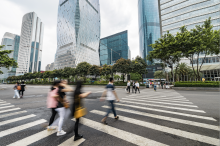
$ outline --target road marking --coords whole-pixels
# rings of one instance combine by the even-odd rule
[[[1,102],[0,103],[1,104],[3,104],[7,102],[3,101]]]
[[[4,104],[0,104],[0,106],[9,105],[11,103],[6,103]]]
[[[3,125],[11,123],[22,120],[26,119],[37,116],[33,114],[32,114],[30,115],[29,115],[17,118],[5,121],[1,122],[0,121],[0,126]]]
[[[198,108],[198,106],[192,105],[179,104],[166,102],[163,102],[151,101],[146,100],[148,99],[144,100],[135,99],[121,98],[124,99],[129,100],[140,101],[153,103],[166,104],[174,105],[183,106],[194,107]]]
[[[0,113],[9,112],[10,111],[19,110],[21,108],[13,108],[15,109],[3,110],[5,111],[0,111]]]
[[[74,141],[74,137],[76,136],[74,136],[70,138],[61,144],[57,146],[77,146],[84,142],[85,140],[86,139],[82,138],[76,141]]]
[[[23,113],[26,113],[28,111],[19,111],[21,112],[16,112],[8,114],[2,115],[0,115],[0,118],[3,118],[11,116],[16,115]]]
[[[25,138],[15,142],[7,146],[27,146],[44,138],[46,138],[46,137],[51,135],[57,132],[56,130],[50,131],[45,130],[40,132],[39,132],[33,135],[29,136]]]
[[[178,123],[189,125],[205,128],[219,131],[219,126],[216,126],[202,123],[186,120],[175,118],[163,116],[153,114],[142,112],[137,111],[133,110],[124,109],[120,108],[116,108],[116,110],[125,112],[139,115],[144,116],[155,118],[163,120],[165,120]],[[107,109],[110,107],[106,106],[102,106],[103,108],[107,108]]]
[[[9,105],[11,106],[6,106],[0,107],[0,109],[8,108],[13,107],[15,106],[13,105]]]
[[[141,109],[149,110],[154,111],[166,113],[178,115],[190,117],[202,119],[214,121],[218,121],[214,119],[215,118],[209,117],[201,116],[189,114],[182,113],[170,111],[163,110],[151,108],[137,106],[131,105],[129,105],[117,103],[115,104],[118,105],[130,107]]]
[[[172,100],[172,101],[169,99],[152,99],[140,98],[136,98],[138,99],[142,99],[149,100],[158,101],[171,102],[183,103],[190,104],[194,104],[192,102],[184,101],[180,101],[176,100],[178,101],[174,100],[176,101]],[[127,99],[131,99],[131,98],[125,98]],[[135,98],[132,98],[132,100],[133,99]]]
[[[34,122],[29,123],[19,126],[13,128],[0,132],[0,137],[3,137],[10,134],[15,133],[22,130],[35,126],[39,124],[41,124],[47,121],[43,119],[40,120],[38,120]]]
[[[83,117],[81,117],[80,120],[81,120],[80,123],[87,126],[100,131],[108,134],[117,138],[119,138],[126,141],[134,144],[140,146],[145,146],[149,145],[156,146],[168,146],[164,144],[158,142],[141,136],[122,130],[106,125],[104,125],[101,123],[94,121],[91,120]]]
[[[219,139],[214,138],[198,134],[193,133],[180,130],[163,126],[162,126],[155,124],[139,120],[133,119],[134,118],[130,118],[123,116],[121,116],[119,115],[121,121],[123,121],[140,126],[141,126],[155,130],[171,134],[186,138],[197,141],[203,142],[208,144],[217,145],[219,144]],[[97,114],[101,115],[105,115],[107,113],[100,111],[94,110],[89,112]],[[113,114],[109,114],[112,115],[108,117],[114,117]]]
[[[175,109],[179,110],[188,111],[194,112],[207,113],[205,111],[201,110],[190,109],[184,108],[175,107],[167,106],[152,104],[141,103],[128,101],[124,101],[121,103],[125,102],[126,103],[130,103],[142,105],[146,105],[150,106],[159,107],[171,109]]]
[[[131,97],[134,98],[139,98],[152,99],[160,99],[173,100],[177,100],[180,101],[178,100],[183,101],[190,101],[187,99],[173,98],[165,97],[167,98],[153,97],[149,97],[142,96],[138,97]],[[126,96],[126,98],[132,98],[127,96]]]

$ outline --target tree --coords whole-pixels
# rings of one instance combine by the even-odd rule
[[[86,62],[82,62],[77,65],[76,70],[77,74],[81,76],[82,77],[84,77],[84,82],[86,78],[86,77],[89,73],[89,69],[91,66],[92,65]]]
[[[130,73],[130,76],[131,80],[136,81],[138,81],[143,78],[142,77],[140,74],[136,73]]]
[[[154,74],[154,78],[156,79],[160,79],[160,83],[162,78],[166,78],[166,76],[164,72],[162,71],[156,71]]]
[[[114,79],[119,80],[120,78],[120,76],[118,75],[114,75]]]
[[[100,71],[100,74],[104,76],[109,76],[109,78],[111,77],[109,75],[112,73],[112,66],[108,65],[105,64],[105,66],[104,64]]]
[[[45,71],[43,75],[43,78],[50,78],[50,76],[51,78],[51,71]],[[50,81],[50,79],[49,79],[49,83]]]
[[[126,75],[126,74],[130,73],[131,69],[131,61],[132,60],[128,59],[120,58],[122,59],[117,60],[115,64],[113,65],[112,70],[114,71],[118,71],[116,72],[122,73],[123,77],[123,81],[124,83],[124,78]]]
[[[96,77],[100,75],[101,73],[101,67],[96,65],[92,65],[89,69],[89,73],[90,75],[94,75],[95,77],[96,80]]]
[[[132,73],[136,73],[139,74],[139,77],[140,75],[143,83],[143,74],[147,74],[147,64],[144,59],[143,59],[139,56],[138,56],[134,59],[136,60],[132,60],[131,67]]]

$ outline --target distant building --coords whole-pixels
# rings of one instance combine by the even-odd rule
[[[45,71],[50,71],[50,68],[51,64],[49,64],[45,67]]]
[[[20,36],[7,32],[6,32],[3,37],[2,40],[1,45],[5,45],[4,46],[1,50],[13,50],[13,52],[8,55],[9,57],[14,59],[16,62],[18,59],[18,55],[20,39]],[[0,79],[3,80],[7,79],[10,76],[15,76],[16,72],[16,68],[12,67],[11,67],[8,69],[3,67],[2,66],[0,70],[4,73],[2,74],[0,74]]]
[[[50,63],[52,64],[48,64],[45,68],[45,71],[53,71],[54,69],[54,63]]]
[[[35,12],[31,12],[24,15],[23,17],[21,30],[20,43],[18,55],[18,67],[16,70],[16,75],[22,75],[26,73],[28,73],[39,72],[41,68],[42,54],[43,36],[44,28],[43,24],[40,19]]]
[[[83,62],[87,62],[93,65],[100,65],[99,55],[98,48],[99,50],[100,32],[100,9],[99,0],[59,0],[58,10],[57,29],[57,49],[55,58],[55,62],[54,69],[61,69],[65,67],[76,67],[79,63]]]
[[[127,30],[107,37],[101,39],[100,42],[100,47],[99,51],[100,59],[100,65],[102,66],[105,64],[109,65],[112,64],[116,63],[117,60],[121,58],[128,59],[130,59],[130,52],[128,44],[128,35]]]

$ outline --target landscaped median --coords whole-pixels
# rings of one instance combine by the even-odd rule
[[[201,81],[194,82],[188,81],[184,82],[175,82],[175,87],[174,85],[173,89],[178,90],[193,90],[208,91],[220,91],[220,87],[219,89],[220,82],[210,81],[203,82]]]

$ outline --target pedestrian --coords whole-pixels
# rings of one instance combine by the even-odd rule
[[[23,98],[23,94],[25,90],[26,86],[24,83],[24,81],[22,81],[20,87],[21,85],[21,90],[19,92],[20,98]]]
[[[152,87],[154,87],[154,81],[152,81]]]
[[[72,116],[76,119],[74,129],[75,134],[74,141],[75,141],[82,138],[83,136],[84,135],[80,135],[78,132],[79,121],[80,117],[84,116],[86,114],[85,109],[84,107],[83,109],[82,98],[83,98],[87,97],[91,92],[82,93],[81,90],[82,86],[82,82],[80,81],[78,81],[76,87],[76,88],[73,95],[73,100],[74,98],[73,103],[72,112]]]
[[[130,81],[128,79],[127,86],[127,93],[130,94]]]
[[[132,93],[136,92],[135,91],[135,82],[133,80],[132,87]]]
[[[106,114],[102,120],[100,121],[104,124],[107,125],[107,124],[106,120],[110,112],[112,111],[116,120],[118,120],[119,116],[117,116],[115,109],[114,103],[116,98],[117,103],[118,102],[120,101],[115,91],[115,89],[113,83],[114,82],[113,78],[111,78],[109,79],[109,83],[106,87],[106,90],[104,91],[102,95],[101,100],[101,102],[106,95],[106,99],[109,103],[110,108],[108,109]]]
[[[157,85],[158,83],[158,90],[160,86],[160,82],[158,81]]]
[[[58,126],[58,129],[57,136],[61,136],[66,134],[66,132],[62,130],[62,127],[64,122],[67,118],[68,116],[69,118],[70,111],[68,107],[69,107],[68,101],[67,101],[65,92],[69,92],[73,91],[71,87],[67,85],[67,82],[63,80],[59,85],[58,92],[57,92],[59,96],[58,97],[57,103],[58,101],[57,108],[55,110],[58,112],[59,118],[49,126]]]
[[[50,125],[54,122],[55,117],[57,113],[57,111],[56,110],[59,98],[58,92],[60,81],[57,80],[56,82],[55,80],[51,88],[49,94],[48,92],[47,101],[47,107],[51,109],[52,113],[47,129],[48,131],[53,130],[57,129],[56,128]]]
[[[164,82],[161,82],[161,86],[163,90]]]
[[[157,87],[157,83],[155,81],[154,86],[154,91],[156,91]]]
[[[13,98],[17,98],[15,97],[20,98],[18,91],[19,86],[18,88],[19,84],[18,82],[14,85],[13,90],[14,88],[14,94]]]
[[[135,85],[136,89],[135,87],[135,95],[137,91],[138,90],[140,94],[139,84],[137,80],[136,82]]]

